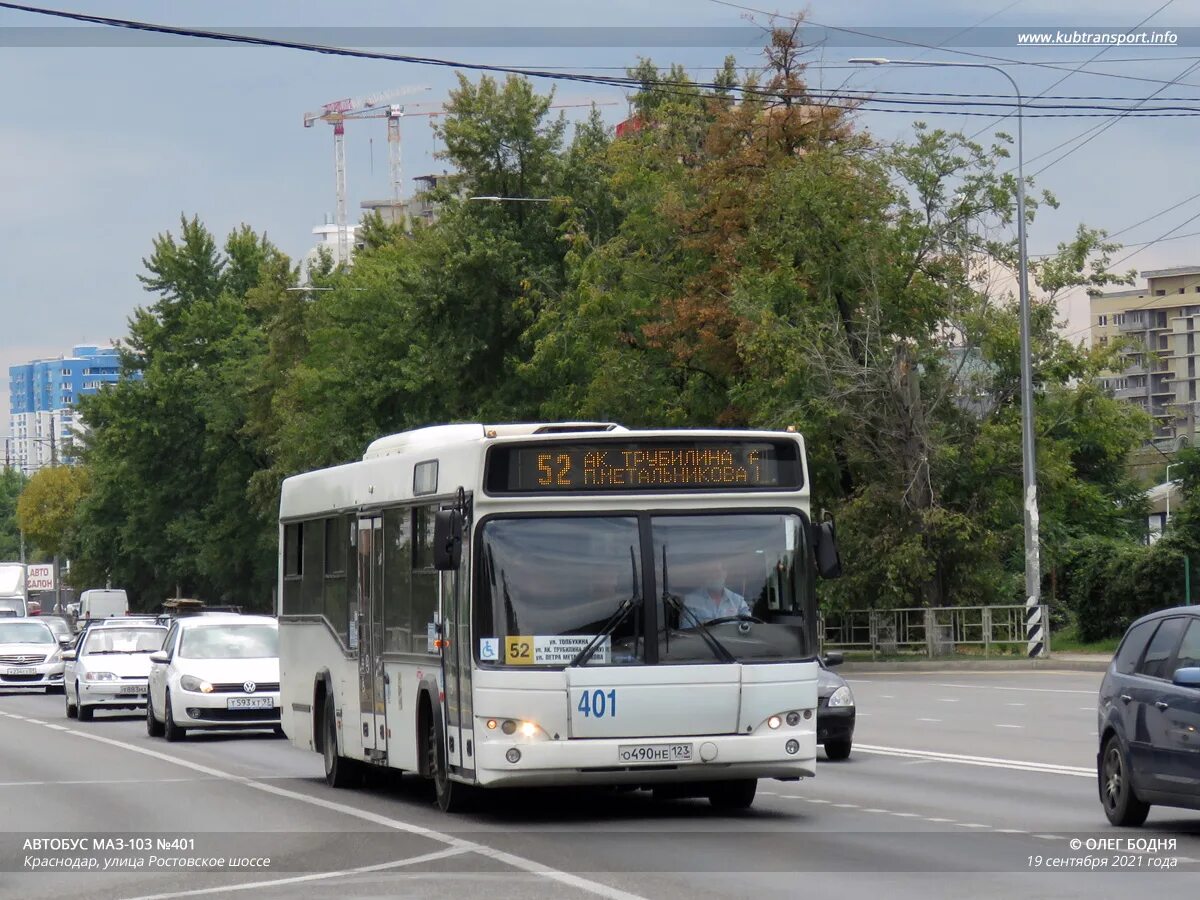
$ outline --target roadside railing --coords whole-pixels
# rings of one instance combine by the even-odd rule
[[[955,654],[960,647],[982,647],[984,657],[991,657],[993,650],[1022,650],[1027,646],[1026,621],[1029,609],[1023,605],[958,607],[914,608],[887,610],[850,610],[825,614],[821,616],[820,633],[824,649],[848,651],[868,651],[872,656],[923,655],[931,658]],[[1048,622],[1048,608],[1042,604],[1040,622]],[[1045,629],[1046,655],[1050,653],[1049,632]]]

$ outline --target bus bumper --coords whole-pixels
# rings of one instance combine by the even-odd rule
[[[533,742],[490,740],[478,744],[476,759],[476,783],[486,786],[593,784],[653,784],[757,778],[797,779],[816,775],[816,736],[812,730],[805,732],[790,731],[757,735],[690,736],[683,738],[655,738],[546,740]],[[621,760],[622,747],[690,745],[691,761],[630,764]],[[795,753],[787,753],[788,741],[794,741],[799,745]],[[514,749],[520,754],[516,762],[509,760],[509,751]]]

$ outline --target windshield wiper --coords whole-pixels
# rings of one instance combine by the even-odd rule
[[[674,595],[670,594],[669,589],[667,562],[667,548],[665,543],[662,550],[663,588],[662,599],[664,604],[668,604],[680,615],[680,624],[683,624],[685,613],[694,622],[698,633],[718,659],[727,663],[733,663],[737,660],[722,643],[711,633],[703,622]],[[669,628],[664,630],[669,633]]]
[[[616,611],[609,618],[601,629],[568,665],[572,667],[583,665],[587,663],[606,638],[610,636],[624,621],[631,611],[642,606],[642,598],[638,585],[636,561],[633,548],[631,545],[631,563],[633,574],[633,585],[631,597],[623,601]]]

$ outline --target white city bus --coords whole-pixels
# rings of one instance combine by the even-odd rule
[[[747,808],[760,778],[791,780],[815,774],[817,689],[815,576],[835,576],[839,566],[831,523],[812,523],[803,439],[795,433],[743,431],[632,431],[607,423],[436,426],[381,438],[370,445],[361,461],[291,477],[282,484],[279,597],[282,725],[293,744],[323,753],[327,780],[334,786],[353,784],[371,765],[409,771],[433,780],[443,810],[460,808],[475,789],[527,785],[605,784],[652,788],[671,796],[706,796],[719,808]]]

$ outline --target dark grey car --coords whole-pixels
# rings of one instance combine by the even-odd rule
[[[819,660],[818,704],[817,715],[817,743],[823,746],[829,760],[840,761],[849,757],[852,747],[856,716],[855,700],[851,690],[845,679],[830,670],[832,666],[841,665],[843,658],[841,652],[831,651]]]
[[[1097,763],[1099,794],[1108,820],[1116,826],[1137,826],[1144,822],[1152,804],[1200,810],[1200,607],[1180,607],[1153,613],[1131,624],[1102,682],[1099,699],[1099,748]]]

